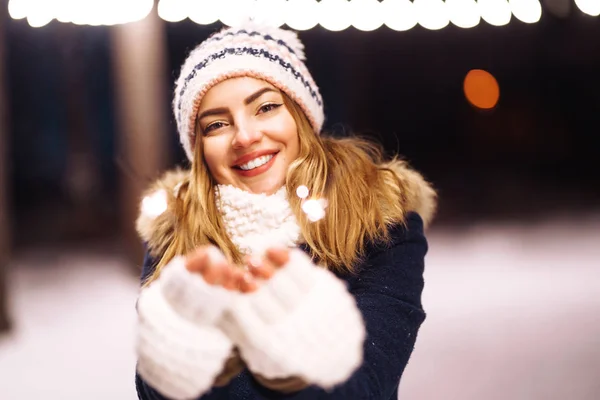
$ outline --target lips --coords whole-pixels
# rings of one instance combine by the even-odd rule
[[[268,162],[258,167],[247,170],[242,169],[239,167],[233,167],[234,172],[242,177],[247,178],[252,178],[260,175],[264,173],[270,169],[274,165],[276,158],[277,160],[278,153],[272,154],[274,153],[267,153],[273,155]]]
[[[245,164],[250,161],[262,156],[274,154],[278,153],[278,151],[274,150],[257,150],[259,151],[254,151],[243,156],[235,160],[233,164],[231,165],[234,167],[238,167],[241,165]]]

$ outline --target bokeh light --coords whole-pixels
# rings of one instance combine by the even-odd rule
[[[478,69],[474,69],[469,71],[464,80],[464,92],[467,99],[474,107],[486,110],[494,108],[498,103],[500,94],[499,85],[495,77],[485,70]]]
[[[287,5],[285,8],[285,23],[292,29],[301,31],[310,29],[314,27],[318,24],[318,3],[314,0],[288,0]]]
[[[541,17],[542,13],[542,8],[540,2],[537,0],[509,0],[509,3],[512,13],[516,18],[525,23],[535,23],[539,21]]]
[[[305,213],[307,217],[311,222],[315,222],[321,219],[325,216],[325,209],[328,203],[325,199],[311,199],[303,202],[302,209]]]
[[[506,0],[478,0],[477,3],[481,17],[485,20],[488,24],[496,26],[502,26],[506,25],[510,22],[512,15],[511,8]]]
[[[199,24],[204,25],[215,23],[219,19],[220,11],[219,3],[217,3],[211,0],[196,0],[191,2],[188,6],[188,17],[193,21]]]
[[[318,5],[319,9],[318,12],[320,25],[326,29],[332,31],[340,31],[348,28],[351,24],[351,4],[346,0],[322,0]]]
[[[591,16],[599,16],[600,14],[600,0],[575,0],[575,3],[582,12]]]
[[[301,185],[296,189],[296,193],[299,198],[304,199],[309,196],[309,190],[307,186],[303,185]]]
[[[381,11],[383,15],[385,25],[389,28],[396,31],[405,31],[414,27],[417,23],[417,15],[413,3],[409,0],[384,0],[381,4]]]
[[[481,18],[477,4],[475,0],[445,0],[447,11],[450,21],[455,25],[461,28],[471,28],[476,26],[480,23]]]
[[[450,22],[446,4],[443,0],[414,0],[413,4],[414,4],[416,14],[418,19],[418,23],[423,27],[430,30],[438,30],[447,26]]]
[[[371,31],[379,28],[383,23],[383,17],[381,4],[376,0],[354,0],[351,2],[352,18],[352,25],[357,29],[364,31]]]
[[[143,215],[154,218],[159,216],[167,210],[167,193],[163,190],[158,190],[152,194],[147,196],[143,198],[142,203],[141,210]]]

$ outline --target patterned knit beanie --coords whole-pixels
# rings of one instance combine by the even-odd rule
[[[258,25],[248,22],[241,26],[224,29],[208,38],[192,51],[182,66],[181,72],[176,84],[173,104],[173,108],[181,142],[190,161],[193,159],[195,128],[195,121],[202,98],[210,88],[227,79],[238,77],[254,77],[268,82],[286,94],[299,105],[304,112],[316,134],[320,133],[324,120],[323,102],[318,88],[304,63],[305,57],[302,43],[294,32],[277,28]]]

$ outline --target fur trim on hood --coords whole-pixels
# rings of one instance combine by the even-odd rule
[[[153,184],[146,193],[141,204],[139,216],[136,223],[136,229],[142,240],[147,243],[151,255],[156,256],[162,254],[172,240],[176,223],[176,218],[173,212],[179,188],[189,175],[189,170],[177,169],[166,173]],[[437,203],[437,195],[431,185],[417,172],[409,168],[406,162],[399,160],[394,160],[381,165],[395,172],[404,188],[405,195],[403,200],[406,212],[417,212],[423,220],[426,227],[430,224],[435,214]]]

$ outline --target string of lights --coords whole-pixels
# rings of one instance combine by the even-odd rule
[[[178,22],[188,18],[199,24],[211,24],[219,21],[231,26],[249,18],[277,27],[284,25],[296,30],[307,30],[319,25],[331,31],[340,31],[353,27],[362,31],[371,31],[385,26],[395,31],[406,31],[418,25],[430,30],[438,30],[452,24],[461,28],[473,28],[482,21],[494,26],[504,26],[514,18],[525,23],[534,23],[539,21],[542,15],[542,4],[537,0],[343,0],[159,0],[157,10],[160,17],[165,21]],[[116,25],[141,20],[151,12],[154,4],[152,0],[11,0],[8,4],[9,13],[13,19],[26,19],[32,27],[42,27],[53,20],[83,25]],[[600,16],[600,0],[545,0],[545,9],[556,14],[553,10],[570,9],[571,1],[584,13],[591,16]]]

